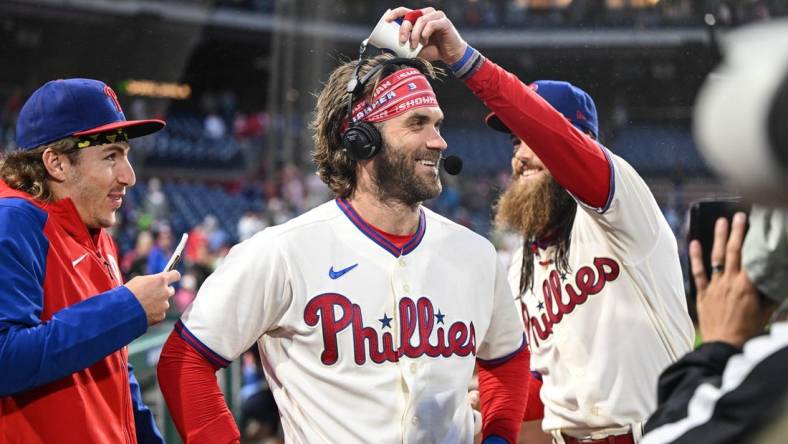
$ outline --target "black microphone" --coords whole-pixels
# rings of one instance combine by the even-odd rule
[[[463,166],[463,162],[461,158],[455,155],[451,155],[443,159],[442,165],[444,169],[448,174],[453,175],[458,175],[462,170]]]

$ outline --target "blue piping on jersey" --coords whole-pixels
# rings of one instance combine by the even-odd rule
[[[527,339],[525,333],[523,333],[521,345],[514,351],[509,354],[499,358],[488,360],[481,359],[477,357],[477,362],[485,366],[497,366],[502,364],[506,362],[522,351],[528,344]]]
[[[395,245],[389,241],[365,222],[345,198],[337,198],[336,202],[339,207],[352,223],[364,234],[395,257],[399,257],[407,254],[413,251],[421,243],[426,231],[426,218],[423,209],[419,209],[419,224],[416,232],[412,238],[400,249]]]
[[[182,339],[187,342],[190,346],[207,359],[216,365],[225,368],[232,362],[227,360],[207,346],[194,336],[183,323],[180,319],[174,326],[175,331],[179,334]]]

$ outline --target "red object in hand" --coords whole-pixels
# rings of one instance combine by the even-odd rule
[[[423,15],[423,14],[422,10],[418,9],[420,10],[414,10],[405,14],[403,18],[404,21],[408,21],[414,24],[416,20]]]

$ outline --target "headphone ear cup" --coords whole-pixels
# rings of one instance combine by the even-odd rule
[[[342,146],[350,155],[354,160],[365,160],[374,157],[379,151],[382,146],[382,138],[378,130],[372,124],[365,122],[357,122],[348,129],[343,136],[342,141]]]

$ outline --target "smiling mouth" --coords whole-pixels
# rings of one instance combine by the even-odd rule
[[[120,207],[122,204],[123,199],[123,195],[108,195],[109,199],[112,201],[113,205],[116,209]]]
[[[529,177],[534,176],[540,173],[542,171],[539,169],[527,169],[520,172],[519,177]]]

